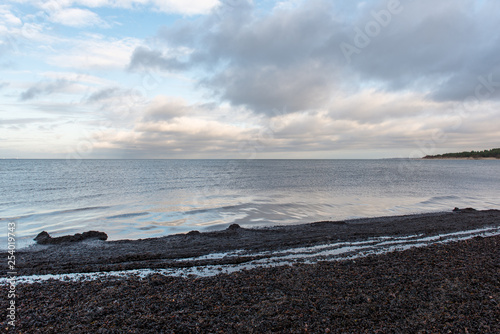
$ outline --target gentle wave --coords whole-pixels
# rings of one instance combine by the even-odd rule
[[[440,203],[444,201],[454,200],[458,200],[462,199],[458,196],[434,196],[436,197],[432,197],[424,201],[420,202],[422,204],[433,204]]]
[[[142,212],[140,213],[129,213],[117,215],[106,217],[108,219],[127,218],[142,216],[147,215],[150,213],[148,212]]]
[[[97,210],[101,210],[111,208],[108,206],[99,206],[97,207],[90,207],[78,208],[63,210],[48,212],[33,214],[22,216],[12,217],[0,218],[0,221],[10,221],[19,220],[36,217],[50,216],[52,215],[54,216],[64,214],[81,212],[82,211]]]

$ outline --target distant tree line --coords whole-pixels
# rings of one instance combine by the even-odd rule
[[[456,153],[447,153],[439,155],[428,155],[424,157],[424,159],[443,158],[472,158],[476,159],[485,158],[493,158],[500,159],[500,148],[496,148],[489,150],[477,151],[473,151],[467,152],[467,151]]]

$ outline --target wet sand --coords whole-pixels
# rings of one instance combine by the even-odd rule
[[[403,332],[424,333],[500,333],[500,235],[434,245],[343,261],[320,261],[314,264],[300,264],[246,270],[209,277],[174,277],[151,275],[144,278],[132,277],[120,279],[106,278],[82,282],[46,281],[42,283],[17,284],[18,317],[16,332],[65,333],[269,333],[273,332],[296,333],[399,333]],[[342,241],[359,241],[387,235],[408,236],[419,234],[428,236],[500,225],[500,210],[479,211],[462,210],[457,212],[368,219],[343,222],[321,222],[297,226],[252,230],[233,228],[218,232],[174,236],[136,241],[93,242],[59,246],[38,246],[27,252],[18,253],[19,274],[59,273],[154,267],[162,268],[176,264],[174,260],[228,250],[245,249],[251,252],[267,250],[279,251],[291,247],[313,245]],[[4,297],[0,302],[0,308],[6,309],[7,301]],[[204,261],[225,261],[207,257]],[[195,265],[187,260],[182,266]],[[8,326],[2,317],[2,327]],[[8,288],[1,286],[5,295]]]

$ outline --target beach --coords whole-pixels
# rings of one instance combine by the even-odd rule
[[[155,333],[159,332],[176,333],[264,333],[277,332],[300,333],[381,333],[413,332],[494,333],[500,330],[497,319],[500,315],[500,236],[474,236],[463,231],[497,231],[500,224],[500,210],[477,211],[465,209],[451,212],[330,222],[251,230],[233,226],[224,231],[170,236],[164,238],[124,241],[95,241],[63,245],[37,246],[17,254],[19,275],[60,274],[134,269],[179,267],[187,273],[179,277],[155,273],[143,276],[99,277],[89,280],[48,280],[17,284],[17,322],[15,332],[67,333]],[[236,266],[254,261],[256,255],[281,253],[298,254],[289,251],[340,243],[354,245],[373,240],[387,243],[389,236],[410,242],[416,235],[430,242],[426,246],[420,242],[377,254],[354,254],[348,252],[337,260],[324,260],[319,256],[279,265],[254,266],[216,275],[196,275],[189,272],[192,267]],[[235,256],[209,256],[238,250]],[[7,309],[6,299],[2,299],[1,309]],[[446,240],[446,234],[455,237]]]

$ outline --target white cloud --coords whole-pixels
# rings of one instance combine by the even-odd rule
[[[78,82],[70,81],[64,78],[57,78],[59,79],[47,81],[49,80],[42,81],[32,84],[30,84],[28,88],[19,95],[19,101],[26,101],[45,97],[50,95],[57,94],[69,94],[72,96],[77,96],[85,92],[89,89],[88,86],[82,84]]]
[[[423,100],[421,95],[408,93],[378,92],[368,89],[352,96],[339,97],[329,108],[308,111],[286,112],[273,116],[250,114],[248,110],[231,107],[217,107],[192,104],[176,98],[158,96],[142,109],[133,126],[128,129],[111,129],[98,133],[95,139],[98,149],[113,149],[126,152],[133,157],[214,157],[244,158],[249,156],[265,158],[276,157],[322,157],[341,152],[357,152],[378,150],[387,157],[401,154],[387,152],[411,152],[421,145],[457,148],[465,144],[490,147],[500,138],[491,121],[499,116],[497,103],[488,104],[488,112],[468,116],[449,109],[449,104]],[[422,151],[420,155],[428,154]]]
[[[122,8],[128,9],[141,8],[151,6],[157,10],[168,13],[188,15],[205,14],[209,12],[213,8],[221,4],[219,0],[68,0],[62,1],[57,1],[57,5],[66,7],[73,6],[83,6],[91,8],[105,7]]]
[[[10,11],[9,7],[4,5],[0,5],[0,23],[1,21],[0,27],[3,26],[9,26],[13,25],[14,26],[18,26],[22,24],[22,23],[21,19],[16,16]]]
[[[206,120],[195,117],[177,117],[172,120],[140,123],[136,128],[137,131],[145,133],[162,133],[166,136],[187,136],[196,141],[213,139],[225,141],[230,138],[233,142],[243,138],[248,138],[247,134],[248,130],[244,128],[214,120]]]
[[[177,13],[191,15],[208,13],[210,9],[211,9],[219,5],[219,0],[166,0],[168,1],[160,0],[153,0],[154,4],[161,10],[168,13]]]
[[[19,45],[18,37],[20,34],[20,28],[22,24],[21,19],[14,14],[10,9],[10,6],[0,5],[0,58],[5,54],[17,53]],[[4,67],[0,62],[0,68]]]
[[[130,56],[135,48],[142,42],[140,40],[132,38],[118,39],[108,38],[101,36],[92,35],[89,39],[83,39],[71,41],[72,46],[64,50],[60,50],[57,55],[50,56],[48,62],[53,65],[70,68],[87,69],[122,69],[126,68],[130,60]]]
[[[222,111],[201,105],[192,105],[182,99],[163,96],[157,96],[147,105],[141,111],[132,128],[126,129],[118,128],[97,132],[94,137],[96,148],[111,148],[125,150],[132,150],[138,154],[143,151],[150,156],[155,156],[170,152],[176,152],[180,154],[200,154],[204,152],[237,152],[241,143],[250,141],[256,137],[259,129],[255,119],[247,119],[243,122],[234,122],[239,118],[245,118],[244,111],[230,120],[220,116],[229,114],[227,110]],[[232,113],[239,112],[233,108]]]
[[[65,80],[73,82],[78,82],[96,86],[112,85],[115,82],[91,75],[79,73],[71,72],[58,72],[50,71],[42,73],[45,78],[59,80]]]
[[[93,26],[97,25],[102,26],[106,26],[106,23],[95,13],[91,11],[86,9],[72,8],[62,8],[54,12],[50,15],[50,19],[52,22],[72,27],[76,27],[79,28]]]

